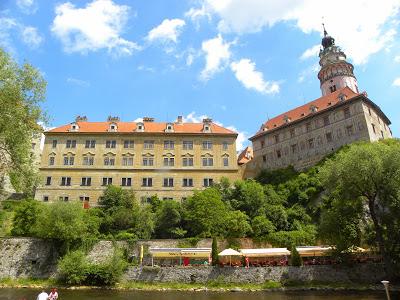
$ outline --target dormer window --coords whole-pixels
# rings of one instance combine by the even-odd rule
[[[285,123],[288,123],[292,120],[286,115],[285,114],[284,118],[283,118]]]
[[[136,131],[140,132],[144,132],[144,123],[140,122],[136,124],[138,125],[137,126]]]
[[[311,105],[310,107],[310,111],[311,113],[315,113],[319,110],[318,109],[315,105]]]
[[[174,125],[171,123],[167,123],[166,127],[165,132],[174,132]]]
[[[109,126],[109,132],[116,132],[118,127],[117,128],[117,124],[115,123],[111,123]]]
[[[267,131],[268,129],[268,127],[264,124],[263,123],[260,129],[262,131]]]
[[[347,100],[346,99],[346,95],[345,94],[341,94],[338,96],[338,100],[341,101]]]
[[[208,124],[204,124],[203,128],[203,132],[211,132],[211,126]]]
[[[70,129],[71,132],[75,132],[79,131],[79,125],[76,123],[72,123]]]

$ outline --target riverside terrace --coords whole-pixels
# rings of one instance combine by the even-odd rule
[[[285,248],[262,248],[258,249],[240,249],[236,251],[232,249],[226,249],[218,254],[218,265],[222,267],[227,266],[244,267],[288,266],[291,256],[291,252]],[[165,267],[170,266],[207,266],[212,264],[212,252],[211,248],[161,248],[152,247],[148,248],[151,259],[151,263],[146,261],[145,265]],[[322,246],[300,246],[296,248],[302,260],[304,265],[323,265],[340,264],[339,260],[333,257],[333,248]],[[381,262],[381,258],[372,251],[358,248],[350,251],[353,263]]]

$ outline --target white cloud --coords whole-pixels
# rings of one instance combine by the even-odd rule
[[[136,43],[122,38],[121,34],[127,22],[130,8],[125,5],[117,5],[111,0],[94,0],[84,8],[76,8],[70,1],[56,6],[56,16],[51,27],[51,31],[60,39],[66,52],[77,52],[85,54],[91,51],[96,51],[102,49],[108,49],[109,52],[119,55],[131,55],[136,50],[141,49]]]
[[[319,65],[317,64],[315,64],[308,67],[302,71],[301,72],[299,75],[298,80],[299,83],[304,82],[304,80],[312,76],[313,74],[313,81],[315,78],[316,73],[319,71]]]
[[[90,86],[90,82],[83,80],[75,78],[69,77],[68,79],[67,77],[67,82],[71,84],[77,85],[83,87],[88,87]]]
[[[217,37],[202,42],[202,50],[206,56],[206,64],[200,75],[201,80],[206,80],[210,79],[213,75],[224,68],[229,62],[231,55],[230,47],[232,43],[228,43],[224,41],[220,33]]]
[[[309,58],[313,57],[314,59],[318,57],[318,53],[319,53],[321,47],[320,44],[318,44],[304,51],[300,58],[301,60],[305,60]]]
[[[148,67],[144,65],[139,65],[137,68],[138,71],[144,71],[154,73],[155,71],[155,69],[151,67]]]
[[[180,35],[182,28],[185,24],[185,21],[181,19],[165,19],[161,24],[151,30],[148,34],[147,39],[151,42],[158,40],[162,42],[172,42],[177,43],[178,36]]]
[[[393,40],[396,33],[396,22],[391,22],[400,9],[400,0],[373,1],[369,0],[338,0],[333,4],[327,0],[248,0],[244,1],[240,0],[203,0],[200,5],[206,9],[208,13],[213,13],[220,18],[218,29],[222,32],[232,32],[240,34],[257,32],[266,27],[270,27],[279,22],[292,22],[305,33],[318,32],[322,34],[321,21],[319,16],[323,16],[329,33],[337,39],[337,44],[343,47],[356,64],[366,63],[370,55],[387,48]]]
[[[13,46],[12,45],[12,41],[10,31],[11,31],[15,28],[18,27],[16,20],[9,18],[5,17],[1,17],[0,20],[0,45],[10,52],[14,52]]]
[[[240,61],[232,62],[230,66],[236,77],[238,81],[239,81],[248,89],[252,89],[257,91],[263,94],[271,94],[279,92],[279,85],[277,82],[273,82],[265,81],[262,73],[256,70],[255,63],[248,59],[241,59]]]
[[[23,42],[32,48],[38,48],[43,41],[44,39],[35,27],[28,26],[23,28],[21,33]]]
[[[38,7],[36,1],[32,0],[17,0],[16,3],[18,7],[23,13],[28,14],[33,14],[37,11]]]
[[[248,143],[248,137],[246,132],[237,130],[237,128],[233,126],[225,126],[220,122],[213,120],[214,123],[220,126],[224,127],[237,133],[238,133],[238,136],[236,140],[236,145],[237,151],[243,150]],[[183,122],[186,123],[202,123],[203,119],[207,118],[211,118],[209,116],[205,115],[203,115],[197,116],[195,112],[192,112],[187,115],[183,117]]]
[[[398,78],[397,78],[393,81],[392,85],[398,87],[400,87],[400,77]]]
[[[138,123],[139,122],[143,122],[143,118],[138,118],[136,119],[132,122]]]
[[[399,55],[395,57],[394,60],[396,63],[400,63],[400,55]]]

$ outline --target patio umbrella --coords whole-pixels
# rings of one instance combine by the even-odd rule
[[[242,254],[237,251],[233,249],[229,248],[230,249],[226,249],[219,253],[218,256],[229,256],[230,266],[231,264],[231,257],[234,256],[241,256]]]

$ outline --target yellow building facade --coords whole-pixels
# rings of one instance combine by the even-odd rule
[[[43,183],[36,191],[35,198],[44,202],[77,200],[96,205],[106,186],[110,184],[133,190],[142,202],[148,201],[151,196],[156,195],[161,199],[181,201],[192,195],[194,190],[200,190],[219,181],[222,176],[234,180],[239,179],[236,151],[236,143],[237,133],[217,125],[207,118],[201,123],[183,123],[181,117],[174,123],[159,123],[150,118],[144,118],[144,122],[120,122],[118,118],[109,117],[108,122],[88,122],[86,118],[78,117],[75,122],[45,132],[45,140],[40,169]]]

